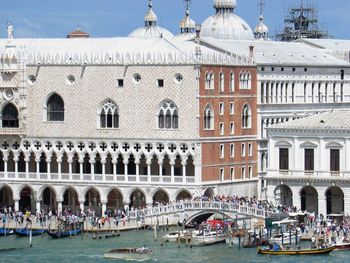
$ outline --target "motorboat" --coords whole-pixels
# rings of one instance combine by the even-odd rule
[[[163,241],[166,242],[178,242],[179,237],[180,238],[180,242],[186,242],[186,239],[189,243],[191,239],[198,234],[199,234],[199,231],[194,229],[192,230],[188,229],[184,231],[174,231],[167,234],[168,235],[163,236]]]
[[[336,247],[332,246],[333,247],[314,249],[281,249],[280,247],[269,249],[271,248],[265,249],[259,247],[257,252],[258,254],[267,255],[326,255],[333,251]]]
[[[193,246],[204,246],[216,244],[220,243],[224,243],[226,242],[226,238],[222,232],[223,231],[207,231],[205,230],[203,231],[192,238],[192,242],[191,242]]]
[[[133,260],[149,260],[153,252],[151,249],[144,247],[140,247],[142,248],[123,248],[113,249],[108,251],[104,254],[104,258],[111,259]]]

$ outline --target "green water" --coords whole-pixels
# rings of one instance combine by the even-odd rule
[[[140,247],[144,245],[155,251],[152,259],[146,262],[213,262],[217,263],[234,262],[303,262],[311,263],[316,262],[340,262],[344,263],[350,259],[350,252],[334,252],[327,256],[267,256],[257,255],[255,249],[243,249],[239,250],[237,245],[230,248],[225,244],[216,245],[208,247],[190,248],[183,245],[179,249],[175,243],[165,243],[162,248],[159,242],[154,242],[154,233],[150,231],[131,231],[127,232],[122,232],[120,237],[109,239],[97,240],[93,240],[91,234],[84,234],[83,239],[79,236],[64,239],[54,240],[45,235],[44,237],[33,237],[33,247],[29,248],[29,238],[17,238],[14,236],[0,237],[0,249],[13,248],[17,250],[0,252],[0,262],[34,262],[38,263],[45,262],[79,262],[83,263],[92,262],[124,262],[119,260],[111,260],[103,259],[104,252],[108,249],[126,247]],[[163,236],[163,231],[158,234]]]

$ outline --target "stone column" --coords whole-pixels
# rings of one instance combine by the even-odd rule
[[[19,200],[18,199],[14,199],[15,208],[14,206],[14,208],[16,212],[19,211]]]
[[[84,161],[81,162],[79,159],[79,163],[80,169],[79,168],[80,172],[80,176],[82,179],[83,175],[83,172],[84,168],[83,170]]]
[[[147,168],[147,174],[148,182],[151,182],[151,163],[152,163],[151,159],[146,158],[148,159],[146,160]]]
[[[106,166],[105,168],[106,164],[106,160],[101,160],[102,170],[103,180],[105,180],[105,178],[106,170],[105,172]]]
[[[40,200],[36,200],[36,212],[40,212],[41,210],[41,205]]]
[[[318,200],[318,214],[323,214],[324,216],[327,215],[327,207],[326,198],[322,193],[322,191],[319,191]]]
[[[182,161],[182,168],[183,172],[182,170],[183,179],[183,183],[186,184],[186,176],[187,178],[186,168],[187,162],[186,161]]]
[[[40,179],[40,156],[38,159],[36,156],[35,160],[36,164],[36,178],[39,179]]]
[[[18,176],[18,155],[16,155],[14,156],[15,168],[15,177],[17,180]]]
[[[296,210],[300,210],[301,208],[301,198],[299,194],[300,193],[294,193],[293,191],[293,206],[294,206],[298,209]]]
[[[25,159],[25,168],[26,178],[29,178],[29,160],[27,159]]]
[[[175,161],[172,157],[170,160],[171,170],[171,182],[175,182]]]
[[[124,181],[127,182],[128,180],[128,166],[129,160],[125,158],[123,161],[124,165]]]
[[[80,201],[79,204],[81,212],[84,211],[85,207],[84,206],[84,201]]]
[[[62,171],[61,173],[62,169],[61,167],[62,165],[62,160],[57,158],[57,162],[58,172],[58,179],[61,180],[62,176]]]
[[[49,181],[51,178],[51,157],[48,161],[47,159],[47,177]]]
[[[135,160],[136,170],[136,182],[139,182],[140,180],[140,173],[139,169],[140,165],[140,158],[136,158]]]
[[[95,163],[95,159],[90,157],[90,160],[89,161],[91,166],[90,168],[91,172],[90,170],[91,177],[92,182],[93,181],[95,180],[94,176],[95,172],[94,173]]]
[[[163,182],[163,170],[162,172],[163,164],[163,159],[159,159],[158,163],[159,165],[159,181],[162,182]]]
[[[72,164],[73,160],[72,159],[68,159],[69,171],[69,180],[72,180]]]
[[[5,178],[8,178],[8,154],[6,153],[5,155],[5,152],[3,157],[4,165],[4,174]]]
[[[114,178],[116,178],[117,172],[117,160],[113,159],[112,161],[113,167],[113,174]]]
[[[101,200],[102,206],[102,216],[104,216],[107,209],[107,201],[103,200],[102,202]]]
[[[62,212],[62,203],[63,201],[62,200],[58,200],[58,214],[61,214]]]

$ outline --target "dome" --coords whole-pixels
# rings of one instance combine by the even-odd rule
[[[169,39],[174,37],[174,35],[169,31],[161,27],[155,26],[151,26],[153,27],[142,27],[135,30],[129,34],[129,37],[137,37],[154,38],[158,38],[162,37],[167,38]]]
[[[135,30],[129,34],[129,37],[137,37],[154,38],[158,38],[160,37],[171,38],[175,36],[169,31],[161,27],[157,26],[157,17],[153,10],[153,5],[151,0],[149,0],[148,8],[150,8],[144,18],[145,24],[146,25]]]
[[[269,31],[268,27],[264,24],[264,18],[262,14],[260,17],[260,21],[258,25],[255,28],[254,34],[256,39],[265,40],[269,39],[268,38]]]
[[[206,19],[202,24],[201,33],[201,37],[211,37],[219,39],[236,40],[250,40],[254,39],[254,35],[249,25],[241,18],[233,13],[234,8],[236,7],[236,0],[214,0],[214,7],[216,10],[216,14]]]

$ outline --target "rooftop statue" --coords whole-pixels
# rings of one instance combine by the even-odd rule
[[[7,25],[8,40],[9,39],[13,39],[13,25],[12,24],[8,22]]]

